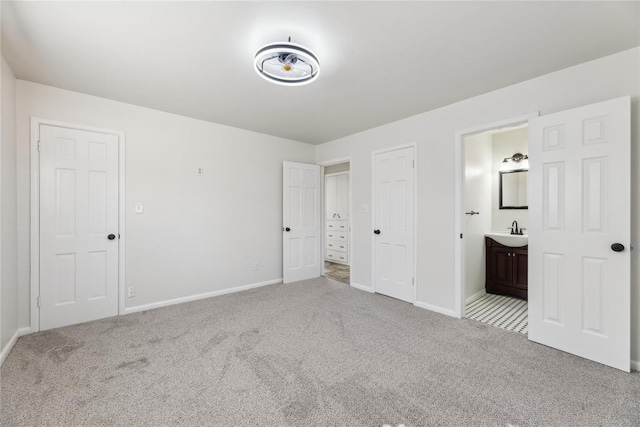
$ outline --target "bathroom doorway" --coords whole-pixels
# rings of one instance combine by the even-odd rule
[[[351,276],[350,269],[351,262],[350,255],[350,179],[350,161],[324,166],[324,277],[349,285]]]
[[[463,203],[464,214],[462,234],[463,238],[463,297],[462,316],[511,331],[527,334],[528,328],[527,288],[528,274],[528,221],[528,122],[523,122],[463,136],[463,162],[464,166]]]

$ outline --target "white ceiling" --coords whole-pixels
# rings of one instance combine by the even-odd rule
[[[2,2],[2,52],[19,78],[174,113],[315,144],[341,137],[432,109],[560,69],[640,45],[640,2],[215,2]],[[315,51],[321,62],[321,76],[315,83],[300,87],[283,87],[268,83],[254,73],[252,62],[254,52],[261,45],[289,37]]]

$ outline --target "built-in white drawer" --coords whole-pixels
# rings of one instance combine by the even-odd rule
[[[326,259],[337,262],[343,263],[347,263],[348,261],[348,254],[345,252],[340,252],[332,250],[327,250],[326,253]]]
[[[348,233],[346,232],[332,231],[327,231],[326,234],[326,239],[327,241],[331,240],[340,241],[346,242],[348,239]]]
[[[326,226],[327,230],[346,231],[348,231],[348,221],[344,220],[345,221],[329,220],[327,221],[326,222]]]
[[[326,244],[327,250],[333,250],[341,252],[348,252],[348,244],[345,242],[327,240]]]

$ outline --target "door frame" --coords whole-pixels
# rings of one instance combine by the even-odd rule
[[[472,135],[481,133],[500,128],[528,123],[529,119],[540,116],[539,111],[529,113],[455,131],[454,148],[454,172],[455,176],[454,217],[455,221],[454,246],[454,313],[455,317],[460,318],[464,317],[465,297],[464,286],[465,288],[465,264],[463,238],[459,237],[464,233],[464,183],[465,179],[464,174],[465,170],[464,157],[464,138]]]
[[[352,286],[353,280],[352,274],[353,270],[353,241],[352,218],[353,212],[352,205],[353,201],[352,194],[352,178],[353,164],[351,156],[348,157],[338,158],[316,163],[321,167],[321,194],[322,194],[320,206],[321,212],[321,243],[322,247],[321,260],[321,275],[325,276],[325,269],[324,265],[325,259],[326,241],[325,234],[326,236],[325,199],[325,178],[326,176],[324,171],[325,167],[343,163],[349,163],[348,198],[349,196],[348,209],[348,219],[349,247],[348,252],[350,276],[349,285]]]
[[[418,257],[417,245],[418,201],[418,171],[419,163],[418,158],[417,141],[401,144],[371,152],[371,168],[372,172],[371,179],[371,226],[370,230],[371,252],[371,286],[372,292],[376,293],[375,284],[375,237],[372,231],[375,226],[375,181],[376,173],[375,160],[377,155],[402,149],[409,148],[413,148],[414,154],[414,158],[413,177],[414,181],[413,202],[413,234],[412,232],[413,245],[413,301],[408,302],[416,306],[417,300],[417,290],[419,281],[418,274],[418,265],[417,261]]]
[[[30,238],[30,314],[31,332],[38,332],[40,328],[40,309],[38,305],[40,294],[40,185],[40,153],[38,148],[40,137],[40,125],[47,125],[56,127],[114,135],[118,137],[118,232],[120,236],[118,240],[118,315],[124,314],[125,306],[125,240],[126,236],[125,229],[125,174],[126,140],[124,132],[117,131],[53,120],[31,117],[30,122]]]

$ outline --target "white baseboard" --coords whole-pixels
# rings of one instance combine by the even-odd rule
[[[368,286],[362,285],[352,282],[350,284],[351,288],[352,287],[359,290],[371,293],[375,293],[374,292],[373,288]]]
[[[183,297],[137,306],[125,308],[123,314],[127,314],[154,309],[171,305],[198,300],[233,293],[239,292],[264,286],[282,283],[282,278],[256,283],[215,291]]]
[[[432,311],[441,314],[446,315],[451,317],[460,318],[456,314],[454,310],[447,309],[429,304],[422,302],[417,301],[413,304],[417,307]]]
[[[30,327],[23,327],[25,328],[20,328],[16,330],[14,334],[0,354],[0,367],[6,359],[17,342],[18,338],[28,334],[32,331]]]
[[[466,297],[465,304],[469,304],[478,299],[486,295],[486,290],[482,289],[484,290],[482,290],[467,298]]]
[[[640,371],[640,361],[631,360],[631,369],[636,371]]]

